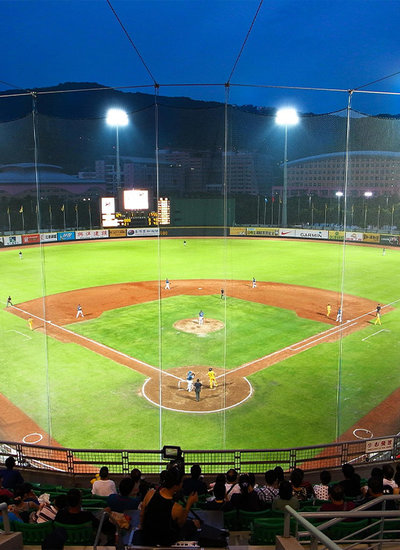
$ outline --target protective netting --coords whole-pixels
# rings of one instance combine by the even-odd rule
[[[266,90],[264,108],[238,106],[236,87],[221,89],[221,102],[191,101],[191,87],[177,90],[176,97],[164,97],[162,88],[153,94],[109,89],[61,90],[0,96],[0,224],[2,289],[0,390],[4,412],[1,439],[54,443],[81,448],[160,448],[168,442],[194,449],[272,448],[333,442],[339,437],[353,439],[353,430],[366,429],[375,437],[397,431],[390,403],[399,384],[397,328],[399,295],[396,280],[399,241],[400,123],[396,117],[362,111],[357,93],[341,94],[342,108],[326,114],[299,114],[299,124],[283,127],[276,124],[275,91]],[[121,191],[132,188],[149,191],[149,206],[134,210],[123,207]],[[112,228],[102,226],[102,197],[116,198],[119,226]],[[105,124],[108,107],[124,108],[130,124],[116,129]],[[157,225],[157,206],[160,198],[170,199],[170,224]],[[194,390],[187,391],[188,370],[203,383],[198,402]],[[296,90],[282,92],[282,104],[295,104]],[[215,369],[217,388],[209,388],[209,367]],[[333,92],[320,91],[318,107],[331,97]],[[375,317],[377,304],[381,304],[382,319]],[[385,96],[381,95],[381,113],[385,113]],[[335,321],[340,307],[343,317]],[[80,304],[85,318],[78,316]],[[5,306],[9,295],[13,305]]]

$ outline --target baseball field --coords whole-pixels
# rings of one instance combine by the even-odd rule
[[[57,244],[22,248],[22,260],[16,248],[0,250],[1,298],[0,438],[4,440],[51,443],[78,448],[118,448],[157,449],[167,443],[189,449],[273,448],[328,443],[339,437],[353,439],[355,430],[368,430],[375,436],[397,433],[400,417],[397,406],[400,389],[399,358],[400,294],[396,278],[400,270],[400,251],[388,248],[384,256],[380,247],[333,243],[262,239],[186,239],[146,239],[135,239]],[[199,402],[187,388],[186,373],[191,369],[202,384]],[[208,380],[209,367],[214,369],[218,386],[210,390]],[[382,304],[382,325],[375,324],[376,304]],[[336,322],[337,307],[343,303],[343,323]],[[199,326],[198,311],[204,311],[204,324]],[[75,318],[80,304],[85,317]],[[14,306],[5,307],[9,295]],[[166,277],[170,282],[170,289],[164,289]],[[327,316],[327,304],[331,304],[331,315]],[[258,284],[252,288],[253,276]]]

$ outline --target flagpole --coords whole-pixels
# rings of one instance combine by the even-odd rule
[[[53,229],[52,228],[52,209],[50,203],[49,206],[49,210],[50,226],[50,231],[51,233]]]
[[[91,206],[90,202],[88,202],[88,206],[89,218],[89,222],[90,230],[92,230],[92,223],[91,210]]]
[[[75,207],[76,217],[76,230],[78,230],[78,206],[76,203]]]
[[[11,222],[10,213],[10,209],[8,206],[7,211],[8,217],[9,231],[11,234]]]

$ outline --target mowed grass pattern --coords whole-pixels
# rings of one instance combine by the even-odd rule
[[[392,303],[396,310],[382,317],[384,332],[372,325],[335,343],[320,345],[248,377],[254,388],[254,396],[241,406],[221,413],[197,416],[158,410],[139,395],[145,376],[79,346],[54,340],[39,331],[29,332],[26,321],[0,309],[0,351],[2,362],[0,373],[0,391],[63,445],[75,447],[108,448],[159,448],[163,444],[177,443],[184,448],[269,448],[329,442],[356,422],[400,385],[400,374],[398,369],[400,313],[398,306],[400,295],[396,273],[400,272],[400,250],[389,249],[384,257],[380,248],[332,243],[250,239],[187,239],[187,246],[183,247],[183,239],[133,240],[66,244],[42,247],[23,248],[23,260],[19,260],[17,248],[0,250],[0,299],[4,305],[9,293],[15,303],[69,290],[123,282],[165,279],[230,279],[272,281],[329,289],[335,292],[340,300],[340,291],[369,298],[385,304]],[[249,334],[257,336],[254,345],[268,351],[270,345],[281,346],[282,326],[277,326],[278,312],[274,312],[270,323],[269,314],[257,319],[257,327],[250,324],[248,315],[244,316],[238,342],[227,334],[226,361],[233,366]],[[172,320],[174,313],[168,311],[166,300],[161,305],[161,358],[164,368],[171,338],[164,338],[167,317]],[[115,311],[117,319],[107,327],[107,339],[116,347],[121,316]],[[217,359],[223,360],[223,344],[207,339]],[[130,330],[129,319],[126,336],[129,347],[135,343],[135,333]],[[157,319],[156,340],[148,339],[146,345],[159,351]],[[229,327],[240,316],[232,311],[228,300]],[[294,317],[294,335],[298,341],[299,319]],[[220,310],[220,297],[211,297],[215,302],[215,316]],[[196,360],[198,339],[193,342],[191,357]],[[191,306],[189,317],[195,316],[200,308]]]
[[[229,297],[222,301],[219,295],[207,296],[192,296],[184,295],[165,298],[160,303],[155,301],[105,312],[97,319],[69,325],[69,329],[154,366],[165,368],[193,365],[199,365],[232,368],[264,356],[327,329],[330,325],[298,317],[293,311],[273,307]],[[176,330],[173,324],[182,319],[197,319],[197,314],[202,309],[207,317],[224,322],[225,328],[201,337]],[[159,364],[159,343],[162,347],[162,365]]]

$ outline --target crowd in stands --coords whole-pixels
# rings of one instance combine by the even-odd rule
[[[118,485],[110,478],[108,468],[102,467],[98,475],[92,481],[91,498],[101,497],[103,503],[98,511],[84,510],[81,490],[73,488],[51,498],[47,494],[36,495],[32,484],[25,482],[20,472],[15,469],[15,460],[10,456],[5,462],[5,468],[0,471],[0,501],[8,504],[9,518],[15,522],[35,523],[39,524],[53,521],[66,525],[92,524],[94,531],[98,527],[100,514],[106,509],[110,516],[103,523],[102,531],[109,545],[114,543],[116,529],[113,514],[121,514],[140,509],[140,524],[136,536],[136,544],[155,545],[169,545],[181,539],[194,540],[199,526],[198,519],[191,517],[192,508],[228,512],[235,510],[254,512],[265,510],[283,511],[287,504],[299,511],[302,502],[318,503],[321,511],[347,511],[385,494],[400,494],[400,465],[394,470],[390,464],[372,468],[369,479],[364,481],[349,463],[342,466],[342,479],[333,482],[330,471],[321,471],[319,482],[312,484],[305,478],[304,471],[298,467],[286,475],[280,467],[266,471],[264,483],[257,484],[253,473],[240,473],[231,468],[226,474],[219,474],[212,483],[206,484],[199,465],[195,464],[191,467],[190,476],[185,476],[183,462],[172,462],[161,474],[158,484],[152,484],[143,478],[139,469],[132,470],[131,475],[123,478]],[[387,501],[385,509],[395,509],[395,501]],[[42,548],[57,548],[53,545]]]

